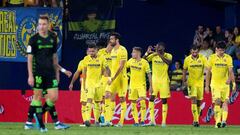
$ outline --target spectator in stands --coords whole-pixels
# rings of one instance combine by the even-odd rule
[[[214,42],[213,37],[213,30],[209,27],[207,27],[205,32],[204,33],[204,39],[209,39],[209,47],[212,48],[213,46],[213,40]]]
[[[202,42],[199,53],[200,54],[204,55],[207,59],[208,59],[211,54],[213,54],[213,50],[209,47],[210,43],[210,39],[206,38],[203,40],[203,44]]]
[[[233,36],[234,37],[233,33],[231,29],[227,29],[226,31],[225,29],[225,35],[226,49],[226,53],[230,55],[234,58],[236,57],[235,54],[237,46],[234,44]]]
[[[197,30],[195,32],[194,41],[193,39],[193,44],[198,45],[196,46],[200,46],[203,40],[204,36],[204,27],[201,25],[199,25]]]
[[[24,7],[24,0],[4,0],[2,1],[6,4],[3,4],[7,7]]]
[[[239,28],[238,27],[234,27],[233,32],[233,40],[235,40],[238,35],[239,37],[240,32],[239,34]]]
[[[221,26],[216,26],[216,30],[214,34],[214,48],[216,44],[217,43],[221,41],[224,41],[225,37],[224,39],[224,33],[222,31]]]
[[[179,60],[175,62],[175,70],[172,71],[171,82],[171,90],[175,90],[179,91],[181,86],[182,86],[182,64],[181,60]]]
[[[236,27],[234,29],[235,43],[239,48],[240,46],[240,34],[239,29],[240,28]]]

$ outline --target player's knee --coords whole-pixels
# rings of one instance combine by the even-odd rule
[[[216,99],[215,102],[216,105],[221,105],[221,99]]]
[[[162,104],[167,104],[167,99],[165,98],[163,99],[162,100]]]
[[[88,104],[89,103],[92,103],[92,99],[88,98],[90,99],[87,99]]]
[[[120,102],[125,102],[126,101],[125,97],[120,97]]]
[[[155,98],[155,96],[151,95],[150,98],[149,102],[150,100],[150,102],[154,102]]]
[[[196,97],[193,97],[191,98],[192,104],[197,104],[197,100]]]
[[[80,103],[84,106],[86,106],[87,103],[86,102],[82,102]]]
[[[201,104],[201,100],[197,100],[197,106],[200,106]]]

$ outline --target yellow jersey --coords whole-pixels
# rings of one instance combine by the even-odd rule
[[[78,65],[77,71],[81,72],[82,70],[83,72],[84,64],[84,60],[81,60]]]
[[[229,68],[232,68],[233,66],[232,57],[230,55],[226,54],[225,53],[223,57],[216,56],[218,55],[216,54],[214,54],[209,57],[208,64],[211,69],[212,76],[211,79],[211,86],[216,87],[220,87],[224,84],[226,84],[227,79],[228,81],[229,73]]]
[[[120,45],[119,48],[115,49],[114,47],[113,50],[111,52],[112,65],[111,68],[111,75],[113,78],[116,73],[119,67],[120,63],[121,60],[125,60],[126,62],[122,71],[119,75],[118,77],[123,76],[121,75],[126,75],[127,73],[126,69],[126,65],[128,57],[128,56],[126,48]]]
[[[86,68],[86,87],[91,86],[95,86],[99,84],[102,76],[103,69],[104,69],[106,65],[104,59],[100,58],[102,57],[97,56],[96,58],[92,58],[91,56],[85,56],[84,61],[84,68]]]
[[[195,58],[192,57],[192,55],[189,55],[189,56],[185,58],[183,67],[186,71],[187,69],[189,74],[188,77],[188,85],[190,86],[203,87],[204,85],[204,71],[207,66],[207,58],[204,56],[200,54],[199,53],[199,57],[195,59]]]
[[[106,51],[106,48],[103,48],[99,50],[98,53],[99,57],[103,57],[105,60],[107,65],[111,70],[111,65],[112,61],[111,56],[111,51],[110,53]]]
[[[169,77],[168,73],[169,65],[165,63],[162,59],[157,53],[152,53],[154,54],[150,54],[147,58],[148,61],[151,62],[152,62],[152,77],[153,83],[169,83],[170,80]],[[164,57],[169,60],[172,60],[172,55],[168,53],[164,53]]]
[[[130,58],[132,59],[128,60],[127,64],[127,68],[130,68],[130,88],[134,88],[143,87],[141,86],[146,87],[146,73],[150,73],[151,72],[149,64],[145,59],[140,59],[142,60],[138,61],[136,59]]]

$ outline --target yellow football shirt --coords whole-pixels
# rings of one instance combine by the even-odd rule
[[[85,67],[87,71],[86,72],[86,87],[93,86],[95,86],[99,84],[101,79],[103,70],[106,66],[104,59],[100,58],[102,57],[97,56],[96,58],[92,58],[91,56],[86,56],[84,59],[84,69]]]
[[[193,86],[199,87],[203,87],[204,85],[204,70],[207,66],[207,61],[206,57],[200,54],[199,53],[199,57],[195,59],[190,55],[189,56],[185,58],[184,63],[183,69],[188,70],[189,75],[188,76],[188,85],[192,87]]]
[[[128,60],[127,64],[127,68],[130,68],[130,87],[133,88],[146,87],[146,73],[150,73],[151,72],[149,64],[145,59],[140,59],[142,60],[138,61],[136,59],[130,58],[132,59]]]
[[[127,51],[125,47],[121,46],[117,49],[113,48],[113,50],[111,52],[112,65],[111,68],[111,76],[113,77],[116,73],[119,67],[120,63],[121,60],[125,60],[126,62],[124,67],[122,71],[119,75],[120,78],[121,75],[125,75],[127,74],[126,69],[126,65],[128,57]]]
[[[109,54],[106,50],[106,48],[102,48],[104,49],[100,49],[98,52],[99,57],[103,57],[104,58],[107,65],[111,70],[111,65],[112,61],[111,56],[111,51]]]
[[[79,72],[83,71],[84,63],[84,62],[85,61],[81,60],[78,65],[77,71],[81,71]]]
[[[169,65],[164,62],[157,53],[152,53],[154,54],[150,54],[147,58],[148,61],[151,62],[152,62],[152,77],[153,83],[155,82],[159,83],[163,83],[163,84],[168,82],[170,81],[169,77],[168,72]],[[172,60],[172,55],[168,53],[164,53],[164,57],[169,60]]]
[[[233,67],[232,58],[230,55],[226,54],[225,53],[223,57],[216,56],[218,55],[216,54],[214,54],[209,57],[208,64],[211,69],[212,76],[211,81],[211,86],[214,87],[220,87],[225,84],[228,79],[229,73],[229,68],[231,68]]]

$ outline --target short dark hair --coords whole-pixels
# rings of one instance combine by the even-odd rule
[[[116,32],[112,32],[110,35],[110,36],[114,36],[115,38],[120,40],[121,39],[121,35],[120,34]]]
[[[221,41],[216,44],[216,48],[221,49],[225,49],[226,47],[226,43],[223,41]]]
[[[163,42],[158,42],[157,45],[162,46],[165,48],[166,46],[167,45]]]
[[[88,48],[92,48],[96,49],[97,47],[95,43],[90,43],[89,45],[88,43]]]
[[[49,22],[49,18],[48,15],[41,15],[40,14],[39,19],[46,20]]]
[[[142,48],[140,47],[133,47],[133,50],[140,51],[138,52],[142,53]]]
[[[190,49],[193,50],[199,50],[200,48],[200,47],[194,44],[195,45],[192,45]]]

